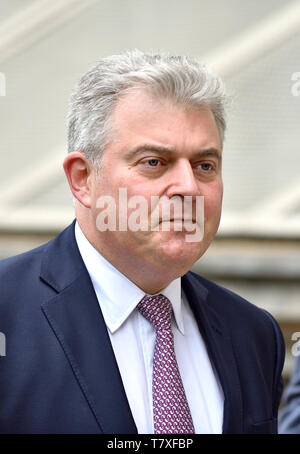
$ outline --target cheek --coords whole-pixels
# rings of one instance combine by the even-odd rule
[[[218,218],[220,214],[222,205],[223,191],[223,186],[221,182],[220,183],[212,185],[209,189],[209,191],[204,196],[204,203],[205,217],[207,220],[213,218],[213,217]]]

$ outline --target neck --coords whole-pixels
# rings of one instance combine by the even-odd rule
[[[169,285],[174,280],[181,275],[170,274],[171,269],[167,272],[165,267],[161,266],[160,268],[154,267],[152,263],[147,263],[143,254],[137,254],[133,256],[132,254],[120,254],[120,248],[113,248],[106,246],[111,243],[108,241],[99,241],[99,233],[95,236],[86,226],[86,225],[77,219],[80,227],[83,233],[87,239],[98,252],[119,271],[138,287],[146,293],[150,294],[154,294],[158,293]]]

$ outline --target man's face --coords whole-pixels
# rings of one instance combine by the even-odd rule
[[[122,262],[131,266],[136,263],[139,267],[145,265],[145,269],[160,273],[172,268],[177,276],[184,274],[206,250],[216,234],[220,222],[222,196],[221,157],[221,142],[213,114],[210,110],[183,109],[164,100],[160,101],[154,99],[144,92],[138,91],[127,95],[119,101],[113,115],[113,123],[114,135],[113,140],[104,152],[98,177],[92,174],[91,184],[92,190],[92,217],[94,224],[101,209],[97,208],[97,200],[104,195],[112,196],[116,202],[118,228],[119,196],[119,188],[126,188],[128,201],[133,196],[141,196],[149,202],[149,221],[151,213],[151,196],[165,197],[172,199],[183,200],[186,195],[192,197],[195,216],[195,203],[197,196],[204,196],[204,236],[201,241],[193,242],[186,241],[187,230],[175,231],[171,221],[169,231],[163,231],[161,221],[158,229],[145,231],[120,230],[102,232],[97,231],[95,245],[107,258],[116,257]]]

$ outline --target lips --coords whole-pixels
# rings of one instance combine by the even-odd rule
[[[196,223],[196,220],[195,220],[191,218],[185,218],[187,219],[179,218],[176,218],[172,219],[163,219],[159,222],[178,222],[176,221],[183,222],[191,222]]]

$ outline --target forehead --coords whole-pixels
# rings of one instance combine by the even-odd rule
[[[190,147],[193,143],[198,148],[204,146],[210,146],[221,150],[221,146],[219,133],[213,113],[209,109],[178,105],[167,99],[157,99],[146,92],[141,90],[135,90],[125,95],[119,99],[111,118],[114,136],[117,141],[124,141],[138,139],[142,140],[149,139],[166,145],[175,146],[179,146],[188,143]]]

